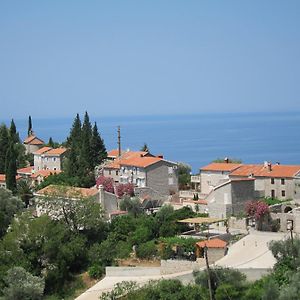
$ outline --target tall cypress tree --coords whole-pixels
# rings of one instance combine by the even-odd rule
[[[81,137],[82,135],[81,122],[79,114],[77,114],[73,122],[72,128],[71,128],[69,137],[67,139],[67,143],[66,143],[69,150],[68,155],[67,153],[68,162],[66,166],[66,171],[67,175],[71,177],[78,176],[79,174],[79,159],[81,148]]]
[[[30,115],[29,114],[28,125],[28,137],[32,135],[33,131],[32,130],[32,120]]]
[[[8,151],[7,149],[6,162],[6,173],[5,171],[6,179],[6,187],[14,193],[16,193],[16,189],[17,187],[16,183],[17,165],[17,157],[13,141],[10,141]]]
[[[93,127],[91,142],[91,154],[92,163],[93,167],[95,167],[101,163],[107,156],[107,152],[105,147],[104,142],[100,135],[98,131],[98,128],[96,122],[95,123]]]
[[[9,132],[7,127],[5,126],[7,125],[2,124],[0,127],[0,173],[4,174],[6,170],[5,168],[6,164],[5,165],[6,160],[6,156],[9,145]]]
[[[81,147],[80,154],[79,166],[80,172],[80,182],[81,186],[88,187],[89,187],[95,184],[95,179],[93,163],[92,158],[91,144],[92,136],[92,127],[89,118],[88,114],[86,111],[84,118],[82,129]]]
[[[20,141],[19,135],[16,129],[16,126],[13,119],[12,118],[9,132],[10,136],[10,140],[15,144],[15,143],[19,143]]]

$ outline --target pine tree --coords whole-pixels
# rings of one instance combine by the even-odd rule
[[[7,127],[5,126],[7,125],[2,124],[0,127],[0,173],[3,174],[5,173],[5,169],[6,163],[5,165],[7,151],[9,146],[9,132]]]
[[[101,137],[98,131],[98,128],[96,122],[95,123],[93,127],[91,143],[91,149],[92,157],[91,155],[92,160],[92,164],[94,168],[102,162],[107,156],[107,154],[103,139]]]
[[[6,160],[6,173],[5,171],[6,179],[6,187],[14,193],[16,192],[16,187],[17,187],[16,183],[17,165],[17,157],[14,145],[12,141],[10,141],[9,147],[7,151]]]
[[[28,125],[28,137],[32,135],[33,131],[32,130],[32,120],[30,115],[29,114]]]

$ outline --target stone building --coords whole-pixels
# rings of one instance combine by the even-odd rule
[[[43,147],[44,143],[45,142],[34,135],[31,135],[27,137],[23,142],[24,145],[26,150],[26,154],[34,153],[35,152],[41,148]]]

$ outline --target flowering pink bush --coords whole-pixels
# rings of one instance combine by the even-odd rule
[[[116,186],[116,194],[119,198],[125,195],[127,195],[131,197],[134,196],[134,185],[130,183],[126,183],[128,184],[120,184]]]
[[[101,185],[103,186],[105,191],[112,193],[114,193],[114,180],[112,178],[103,176],[101,176],[97,178],[96,182],[97,188]]]
[[[265,202],[259,201],[250,201],[246,203],[246,213],[250,216],[255,217],[256,220],[259,220],[264,216],[269,213],[269,207]]]

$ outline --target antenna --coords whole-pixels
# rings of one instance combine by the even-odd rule
[[[118,126],[118,155],[120,158],[121,154],[121,136],[120,131],[121,133],[120,128],[120,126]]]

